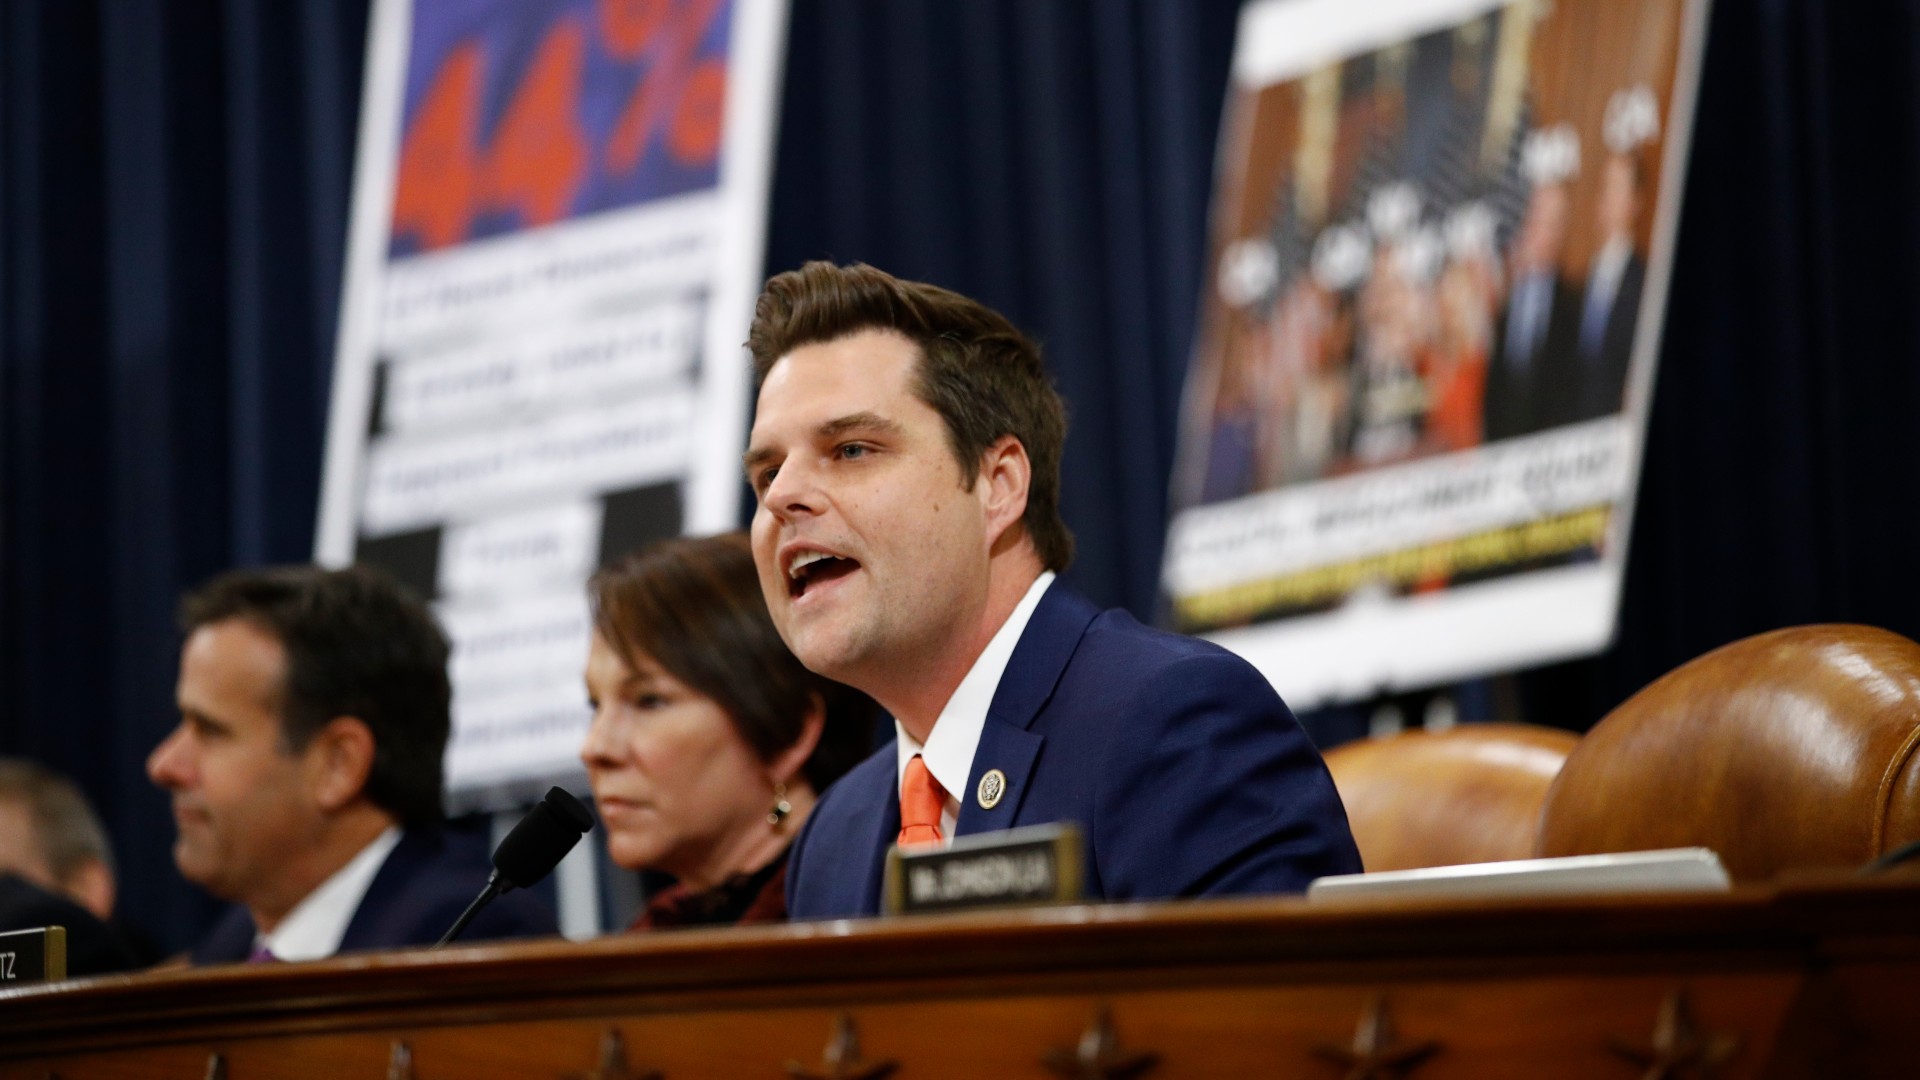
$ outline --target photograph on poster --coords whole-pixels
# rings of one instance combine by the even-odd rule
[[[1701,6],[1681,0],[1459,0],[1338,5],[1311,2],[1252,5],[1244,12],[1218,156],[1210,272],[1184,408],[1164,577],[1173,626],[1238,647],[1301,701],[1360,695],[1600,648],[1610,635],[1654,357],[1690,102]]]

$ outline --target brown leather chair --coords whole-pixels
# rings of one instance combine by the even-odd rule
[[[1545,801],[1538,854],[1552,856],[1696,846],[1715,849],[1734,880],[1764,880],[1790,869],[1857,866],[1920,836],[1920,644],[1890,632],[1865,626],[1821,625],[1786,629],[1744,639],[1689,662],[1640,691],[1597,724],[1568,759]]]
[[[1578,741],[1576,735],[1555,729],[1515,724],[1468,724],[1431,734],[1419,731],[1343,744],[1325,756],[1344,804],[1366,871],[1384,871],[1527,858],[1533,853],[1542,801],[1559,768]]]

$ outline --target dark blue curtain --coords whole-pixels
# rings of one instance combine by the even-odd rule
[[[365,0],[9,0],[0,22],[0,635],[0,752],[30,755],[76,775],[109,818],[125,869],[128,914],[176,948],[201,926],[206,905],[172,873],[166,803],[144,779],[142,758],[170,723],[179,590],[226,565],[306,558],[311,544],[366,20]],[[1603,655],[1498,681],[1501,711],[1581,729],[1665,669],[1738,636],[1796,622],[1855,619],[1920,637],[1920,582],[1910,551],[1920,509],[1914,416],[1920,409],[1920,209],[1920,28],[1907,8],[1809,0],[1723,0],[1716,7],[1618,645]],[[794,0],[768,256],[773,271],[813,258],[861,260],[978,295],[1042,339],[1074,414],[1066,464],[1066,513],[1081,542],[1073,581],[1100,601],[1152,616],[1174,422],[1202,273],[1206,198],[1238,4],[1223,0]]]
[[[77,777],[113,831],[122,869],[122,911],[170,949],[184,945],[211,907],[173,872],[169,805],[144,777],[143,758],[174,722],[172,695],[178,641],[172,611],[180,590],[229,565],[306,559],[311,551],[366,22],[365,4],[310,0],[9,0],[0,19],[2,121],[0,327],[5,359],[0,388],[0,717],[0,751],[37,758]]]

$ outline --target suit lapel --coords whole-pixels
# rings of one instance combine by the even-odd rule
[[[378,920],[390,907],[389,901],[399,896],[411,880],[417,868],[434,852],[436,835],[430,832],[407,830],[383,861],[357,906],[342,936],[337,952],[384,947]]]
[[[873,831],[868,835],[866,843],[854,849],[866,852],[867,864],[862,873],[850,875],[844,880],[861,890],[853,899],[855,908],[866,914],[878,914],[887,855],[897,839],[900,829],[900,804],[895,769],[890,768],[882,774],[885,780],[884,811],[870,818]]]
[[[990,712],[975,753],[966,790],[956,793],[960,805],[955,831],[957,837],[1010,828],[1015,822],[1029,784],[1033,765],[1045,740],[1043,736],[998,720]],[[980,797],[983,781],[989,771],[1001,772],[1000,795],[991,807],[984,805]]]
[[[966,791],[955,793],[961,803],[955,833],[960,836],[1008,828],[1015,825],[1045,736],[1031,730],[1034,720],[1051,697],[1066,666],[1099,609],[1057,581],[1043,595],[1012,654],[994,695],[973,759]],[[992,808],[981,806],[981,781],[994,769],[1004,776],[1004,791]]]
[[[209,935],[191,951],[191,961],[197,965],[206,964],[237,963],[248,959],[252,951],[257,928],[246,908],[235,903],[226,911]]]

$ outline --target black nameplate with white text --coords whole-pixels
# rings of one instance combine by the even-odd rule
[[[1071,823],[1055,823],[957,838],[948,848],[893,849],[888,856],[886,897],[889,914],[913,914],[1075,902],[1081,899],[1083,847],[1079,828]]]
[[[21,983],[62,980],[66,977],[66,931],[62,926],[0,933],[0,987]]]

